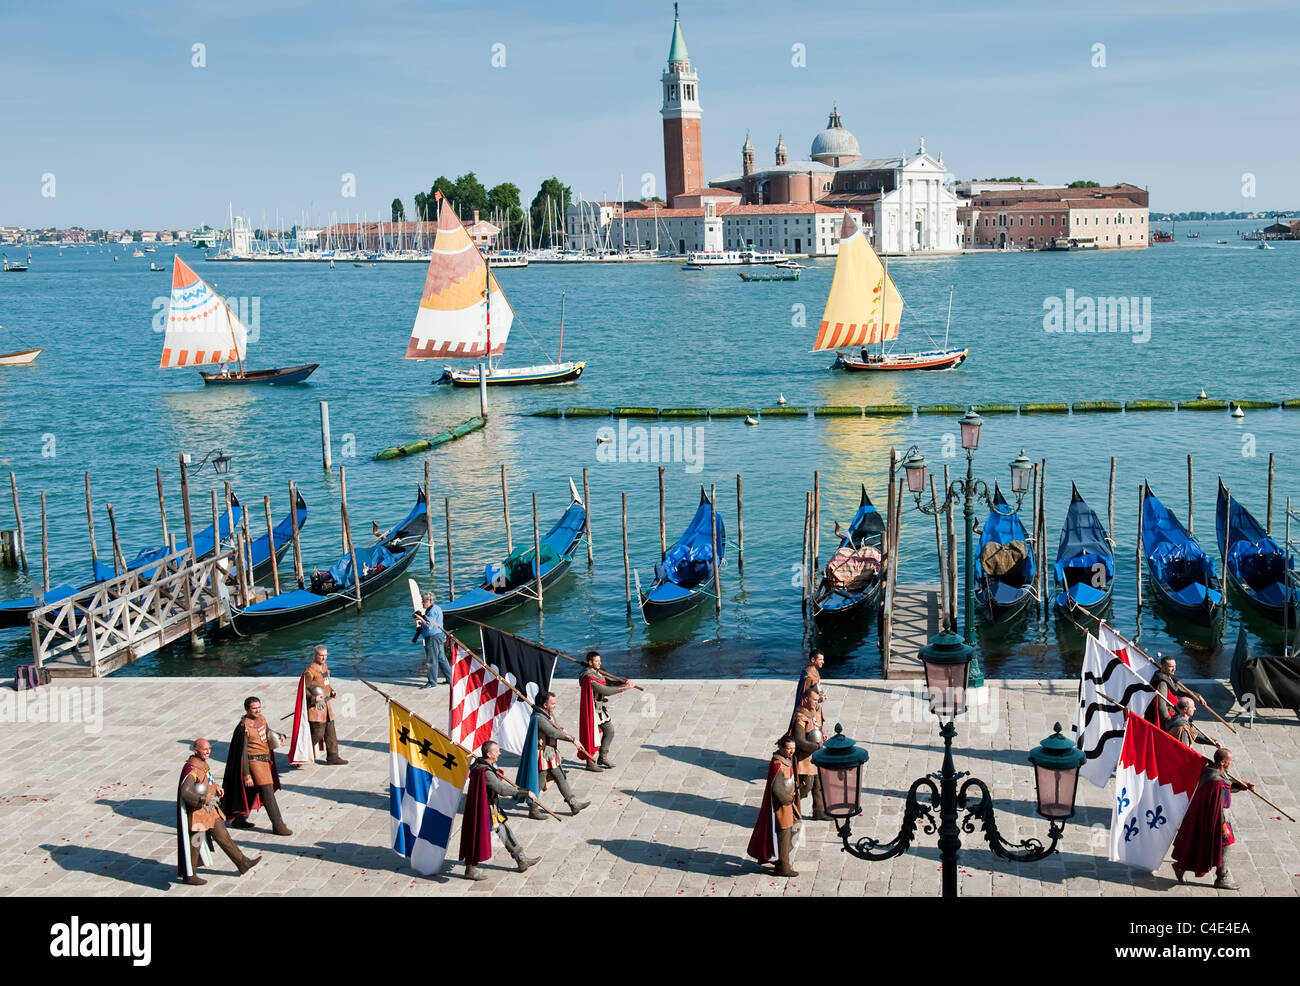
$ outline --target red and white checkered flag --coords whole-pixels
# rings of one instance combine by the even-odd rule
[[[471,652],[449,635],[448,643],[451,668],[450,733],[452,740],[476,755],[483,743],[493,738],[498,721],[503,718],[518,699],[510,685],[494,672],[472,657]]]

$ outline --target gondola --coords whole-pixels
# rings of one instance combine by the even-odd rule
[[[1186,619],[1208,626],[1222,615],[1224,601],[1217,582],[1212,559],[1207,556],[1193,537],[1189,535],[1175,516],[1156,498],[1147,483],[1144,488],[1141,514],[1143,550],[1156,596],[1172,611]]]
[[[300,624],[337,612],[356,604],[356,588],[350,553],[345,553],[326,570],[313,572],[309,588],[288,591],[241,609],[231,608],[231,628],[237,636],[246,636],[264,633]],[[420,489],[414,506],[402,522],[372,541],[368,546],[355,548],[356,562],[361,568],[360,593],[362,600],[379,592],[399,578],[410,565],[426,532],[427,497],[424,490]]]
[[[1240,502],[1230,498],[1229,491],[1219,481],[1216,517],[1217,540],[1221,556],[1225,558],[1228,583],[1244,596],[1253,607],[1273,621],[1293,628],[1297,626],[1300,598],[1294,582],[1294,562]]]
[[[285,385],[305,382],[320,364],[313,363],[294,366],[259,370],[246,370],[234,373],[208,372],[200,371],[200,375],[206,385],[225,385],[276,384]]]
[[[714,577],[713,540],[709,518],[714,512],[707,493],[702,488],[699,506],[683,534],[667,552],[662,562],[655,565],[653,583],[648,590],[637,589],[643,617],[647,623],[663,621],[689,611],[711,592]],[[725,526],[721,515],[716,515],[716,534],[719,560],[725,559]]]
[[[537,568],[532,540],[518,546],[502,562],[488,565],[480,585],[443,606],[444,625],[448,630],[471,621],[480,621],[513,610],[528,601],[536,599]],[[563,514],[539,541],[541,557],[541,578],[544,591],[564,576],[569,569],[574,551],[582,537],[586,520],[586,508],[570,480],[571,502]]]
[[[1099,615],[1111,600],[1115,575],[1114,552],[1108,535],[1097,514],[1086,503],[1072,483],[1072,496],[1063,527],[1053,571],[1056,584],[1055,606],[1072,617],[1079,609],[1090,615]]]
[[[115,578],[120,573],[110,564],[95,560],[92,564],[92,579],[81,585],[63,584],[37,596],[0,603],[0,627],[28,627],[30,612],[90,589],[101,582]],[[126,566],[127,571],[146,568],[172,553],[169,545],[140,551]],[[210,526],[194,535],[199,557],[212,551],[214,529]],[[232,493],[231,518],[237,527],[242,517],[242,508]],[[220,535],[223,541],[229,537],[230,526],[224,514],[219,517]],[[182,540],[176,543],[176,551],[184,551],[188,543]],[[301,518],[305,521],[305,505]],[[288,546],[287,536],[283,547]],[[151,573],[145,572],[145,578]]]
[[[884,522],[862,486],[860,505],[838,547],[826,564],[812,598],[813,617],[819,628],[827,629],[867,620],[879,603],[883,592],[882,561]]]
[[[999,487],[995,486],[993,505],[980,537],[975,565],[976,586],[975,595],[985,617],[991,622],[998,623],[1009,621],[1021,613],[1032,597],[1035,568],[1033,553],[1028,544],[1028,537],[1017,513],[1008,511],[1006,502]]]
[[[1256,710],[1271,709],[1290,709],[1300,716],[1300,661],[1293,657],[1273,656],[1253,657],[1250,652],[1245,626],[1240,629],[1230,668],[1230,681],[1239,704],[1253,715]]]

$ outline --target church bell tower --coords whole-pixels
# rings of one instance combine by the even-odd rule
[[[703,188],[701,131],[700,127],[701,111],[698,99],[698,76],[692,69],[677,13],[677,4],[673,4],[675,19],[666,72],[662,75],[663,99],[662,109],[665,165],[665,198],[670,208],[676,196]]]

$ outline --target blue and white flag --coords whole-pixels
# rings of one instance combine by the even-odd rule
[[[1127,713],[1127,724],[1113,787],[1114,801],[1110,839],[1110,859],[1152,872],[1159,868],[1183,819],[1206,762],[1204,757],[1136,714]]]
[[[440,870],[445,857],[452,825],[459,810],[462,793],[469,770],[469,754],[445,735],[396,702],[390,702],[390,830],[393,849],[399,855],[408,858],[412,869],[424,876]]]

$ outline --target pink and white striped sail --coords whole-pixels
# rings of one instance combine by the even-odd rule
[[[485,260],[447,201],[440,199],[437,233],[418,311],[405,355],[406,359],[478,358],[503,353],[515,315],[495,277],[489,274]]]
[[[160,368],[175,368],[241,362],[245,358],[248,329],[204,280],[177,256],[174,260],[173,278],[167,324]]]

